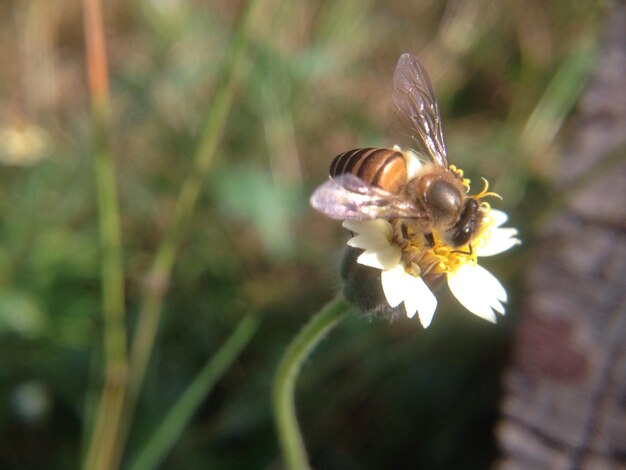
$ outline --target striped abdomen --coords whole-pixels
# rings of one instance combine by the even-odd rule
[[[331,177],[347,173],[351,173],[370,185],[383,189],[394,194],[400,194],[406,183],[408,177],[406,160],[401,152],[391,149],[362,148],[350,150],[335,157],[330,168]]]

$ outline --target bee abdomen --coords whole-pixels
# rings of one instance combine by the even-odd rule
[[[347,173],[353,174],[372,186],[380,188],[394,194],[399,194],[402,190],[407,181],[408,176],[406,160],[401,152],[391,149],[364,148],[351,150],[338,155],[331,164],[330,171],[331,177]]]

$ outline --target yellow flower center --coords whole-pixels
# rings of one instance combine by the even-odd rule
[[[408,266],[416,266],[420,268],[415,271],[422,275],[432,272],[437,274],[442,273],[448,274],[456,271],[462,266],[468,264],[476,264],[477,260],[475,248],[477,243],[484,243],[483,239],[487,234],[487,230],[483,230],[474,240],[471,244],[466,245],[462,247],[452,247],[442,240],[436,231],[432,233],[432,238],[433,244],[422,234],[414,234],[402,247],[402,255],[403,259]]]

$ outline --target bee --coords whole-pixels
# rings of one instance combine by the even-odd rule
[[[350,150],[335,157],[331,164],[329,180],[318,187],[311,197],[311,204],[317,210],[334,219],[359,221],[373,219],[401,220],[404,232],[408,226],[415,232],[422,233],[432,245],[434,233],[450,246],[457,248],[470,244],[474,236],[478,232],[483,216],[477,197],[469,196],[461,172],[448,165],[447,152],[443,136],[440,113],[434,91],[425,69],[413,55],[406,53],[400,56],[394,73],[392,101],[395,114],[421,150],[426,161],[415,169],[415,154],[408,150],[381,148],[365,148]]]

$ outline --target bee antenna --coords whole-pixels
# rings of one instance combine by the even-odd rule
[[[484,184],[483,190],[478,194],[472,197],[477,200],[486,197],[495,197],[501,200],[502,200],[502,197],[497,193],[490,191],[488,191],[489,185],[488,181],[485,177],[480,178],[483,180]]]

